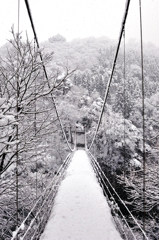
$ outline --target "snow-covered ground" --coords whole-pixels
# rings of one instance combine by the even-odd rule
[[[110,211],[109,207],[103,194],[102,190],[97,181],[95,174],[85,151],[81,150],[76,151],[70,164],[66,172],[66,177],[62,182],[59,188],[52,211],[50,218],[42,235],[40,240],[122,240],[118,232],[115,227]]]

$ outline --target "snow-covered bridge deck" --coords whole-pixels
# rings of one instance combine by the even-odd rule
[[[76,151],[68,168],[66,172],[66,175],[59,188],[54,204],[51,215],[44,231],[40,239],[41,240],[108,240],[121,240],[121,238],[115,227],[110,211],[110,209],[104,196],[101,188],[98,183],[94,172],[89,159],[88,158],[86,152],[82,150]]]

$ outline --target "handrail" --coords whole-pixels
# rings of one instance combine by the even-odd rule
[[[30,224],[26,230],[26,232],[28,232],[36,219],[37,219],[37,217],[44,204],[47,200],[49,196],[50,196],[52,191],[54,191],[54,189],[53,188],[57,185],[55,184],[59,184],[60,180],[61,180],[66,169],[68,165],[73,154],[72,152],[70,153],[69,153],[63,163],[58,170],[56,175],[54,175],[54,176],[51,183],[49,185],[41,195],[32,208],[25,219],[23,221],[19,227],[14,231],[13,236],[11,239],[11,240],[15,240],[16,239],[18,235],[21,230],[23,231],[24,227],[25,224],[28,219],[29,221],[29,218],[39,204],[40,202],[41,204],[40,210],[36,213],[36,214],[33,219],[32,219]],[[23,237],[21,237],[21,240],[25,237],[27,233],[26,234],[25,232]],[[56,191],[53,197],[54,198],[56,194]],[[47,196],[46,197],[46,192],[47,194]],[[48,191],[49,191],[48,194],[47,191]]]
[[[106,176],[102,170],[99,164],[95,158],[89,150],[87,151],[89,155],[90,155],[94,162],[97,168],[99,174],[100,173],[108,183],[111,188],[117,197],[125,208],[130,215],[133,220],[140,230],[146,240],[149,240],[146,234],[137,221],[126,205],[122,199],[121,199],[119,195],[114,188],[107,177]],[[105,184],[105,180],[104,182],[104,183],[107,188],[106,182]]]

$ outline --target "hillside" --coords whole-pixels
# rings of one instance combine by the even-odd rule
[[[53,102],[50,93],[53,94],[68,140],[72,143],[72,137],[76,122],[86,125],[88,146],[89,146],[96,128],[108,80],[110,76],[116,48],[116,42],[106,37],[97,38],[77,39],[69,42],[61,35],[53,36],[47,41],[40,44],[48,76],[47,82],[43,72],[43,67],[39,57],[39,50],[34,47],[33,42],[18,42],[13,32],[14,39],[0,48],[0,130],[0,159],[1,187],[0,197],[2,208],[0,214],[0,229],[3,233],[2,239],[9,239],[11,234],[10,230],[15,231],[15,220],[20,221],[24,218],[33,205],[40,193],[48,183],[67,154],[68,150],[63,138]],[[125,59],[124,55],[124,44],[122,43],[117,61],[112,83],[109,92],[108,100],[105,107],[101,125],[94,144],[91,150],[116,189],[142,225],[143,211],[143,197],[143,161],[142,94],[140,44],[132,40],[125,45]],[[159,196],[158,187],[158,148],[159,86],[158,78],[159,74],[159,49],[149,43],[144,46],[145,113],[146,181],[146,195],[145,199],[146,209],[146,231],[150,239],[156,240],[159,232],[158,223]],[[19,211],[17,215],[15,202],[17,187],[19,192]],[[15,180],[19,179],[19,189]]]

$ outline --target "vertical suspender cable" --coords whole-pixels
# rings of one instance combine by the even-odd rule
[[[145,201],[145,192],[146,188],[145,183],[146,165],[145,147],[145,96],[144,79],[144,74],[143,57],[143,42],[142,25],[142,17],[141,4],[141,0],[139,0],[139,4],[140,22],[140,31],[141,49],[141,68],[142,86],[142,118],[143,138],[143,229],[145,232],[145,216],[146,212],[145,207],[146,202]],[[144,235],[143,238],[144,239],[145,239]]]
[[[35,83],[34,88],[35,101],[34,105],[35,103],[34,108],[35,113],[34,116],[34,124],[35,138],[37,137],[37,107],[36,98],[37,86],[36,77],[34,80],[34,85]],[[37,186],[38,184],[37,173],[38,175],[37,170],[37,144],[35,147],[36,154],[35,158],[36,156],[36,196],[35,201],[37,201]],[[35,55],[35,36],[34,39],[34,57],[33,61],[34,61],[36,60]]]
[[[63,128],[63,126],[60,118],[59,115],[55,101],[54,97],[53,96],[51,92],[51,98],[54,105],[55,111],[60,124],[61,129],[65,140],[69,149],[71,150],[69,151],[73,151],[70,146],[67,139],[65,132]],[[35,39],[38,49],[40,48],[38,40],[35,29],[32,16],[31,13],[31,12],[28,0],[25,0],[25,2],[28,13],[30,19],[31,25],[34,35]],[[47,72],[45,66],[43,62],[43,60],[41,52],[39,52],[39,54],[41,61],[42,65],[46,80],[47,80],[48,86],[50,90],[51,88],[48,77]]]
[[[19,203],[19,188],[18,169],[19,153],[19,126],[17,123],[16,128],[16,225],[18,229],[18,223],[19,223],[18,219]],[[20,12],[20,0],[18,0],[18,23],[17,32],[17,36],[16,40],[18,45],[17,52],[17,68],[16,85],[16,90],[17,92],[16,99],[17,97],[16,102],[16,120],[18,123],[19,115],[18,117],[19,111],[19,51],[19,28]],[[18,236],[17,234],[17,238],[18,240]]]
[[[126,94],[125,96],[126,92],[126,85],[125,87],[126,81],[125,83],[126,79],[126,72],[125,67],[126,69],[125,54],[125,27],[123,33],[124,47],[124,66],[123,70],[124,80],[124,182],[125,180],[126,166],[126,158],[125,153],[126,155],[125,142],[125,124],[126,110],[126,101],[125,103],[126,99]]]

